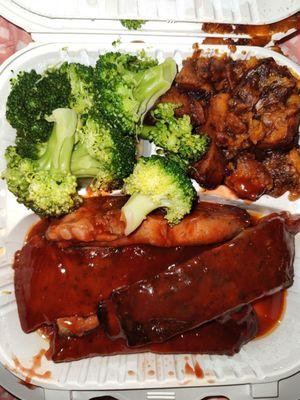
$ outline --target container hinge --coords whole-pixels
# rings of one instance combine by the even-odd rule
[[[273,399],[278,397],[279,393],[278,382],[269,382],[267,383],[255,384],[251,385],[251,394],[253,399],[266,399],[271,398]]]
[[[147,400],[174,400],[176,399],[176,395],[175,392],[161,391],[148,391],[147,394]]]

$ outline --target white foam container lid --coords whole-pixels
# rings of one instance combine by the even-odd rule
[[[234,24],[265,24],[284,19],[300,10],[300,0],[61,0],[42,1],[38,0],[0,0],[0,14],[16,24],[31,32],[34,40],[43,41],[63,40],[68,42],[71,36],[77,41],[83,41],[83,33],[89,34],[89,40],[95,40],[91,34],[125,34],[135,36],[141,36],[141,31],[129,31],[121,25],[120,19],[143,19],[148,21],[142,26],[142,34],[146,36],[160,35],[187,36],[199,37],[209,35],[202,30],[202,22],[212,22]],[[226,34],[214,33],[209,36],[224,37],[250,37],[245,34]],[[284,34],[276,34],[272,39],[280,40]],[[285,35],[292,33],[296,29],[290,29]]]
[[[299,0],[150,0],[53,0],[49,1],[31,0],[6,0],[5,3],[11,3],[11,6],[23,9],[23,12],[31,12],[42,18],[61,19],[69,19],[73,18],[88,19],[133,19],[154,20],[163,21],[168,20],[177,21],[230,23],[237,24],[263,24],[270,23],[281,20],[291,15],[299,10]]]
[[[108,357],[99,357],[68,363],[56,364],[43,358],[42,364],[37,373],[51,372],[51,377],[46,379],[34,375],[31,382],[44,388],[78,392],[78,398],[83,398],[85,391],[104,390],[146,389],[151,393],[151,388],[189,388],[201,386],[205,393],[216,393],[216,386],[222,386],[217,393],[230,395],[231,400],[251,399],[252,393],[256,393],[256,398],[260,398],[260,394],[278,394],[279,388],[278,382],[300,371],[300,322],[299,318],[300,298],[300,238],[298,234],[295,267],[295,283],[288,291],[286,313],[280,325],[270,336],[248,343],[234,357],[200,355],[156,355],[148,353],[136,355],[124,355]],[[0,268],[0,362],[20,378],[26,378],[26,372],[16,368],[13,358],[17,357],[22,365],[30,368],[33,356],[49,345],[36,333],[24,334],[20,327],[14,292],[12,262],[14,252],[22,246],[25,234],[37,217],[16,202],[14,197],[7,191],[5,185],[1,181],[0,192],[0,223],[1,245]],[[9,80],[17,71],[34,69],[41,71],[48,66],[64,61],[75,61],[87,64],[94,64],[100,52],[111,50],[109,44],[69,44],[33,44],[14,55],[4,63],[0,72],[0,170],[4,167],[3,153],[6,146],[12,143],[14,138],[14,131],[5,119],[5,106],[10,87]],[[140,44],[127,42],[121,45],[121,49],[132,52],[146,49],[149,54],[155,56],[161,61],[168,56],[174,57],[180,67],[182,59],[192,54],[192,41],[185,39],[175,45],[170,38],[161,42],[159,46],[155,43]],[[238,47],[235,53],[230,55],[234,58],[257,57],[273,57],[279,64],[286,65],[295,73],[300,75],[300,67],[281,55],[266,49],[255,47]],[[294,213],[300,212],[300,201],[290,202],[285,195],[277,200],[268,196],[264,196],[256,203],[262,207],[288,210]],[[204,371],[204,378],[199,379],[194,375],[186,375],[184,366],[187,361],[193,367],[197,361]],[[227,46],[200,46],[209,57],[214,51],[231,53]],[[239,398],[232,394],[236,389],[233,385],[240,385]],[[244,390],[246,397],[240,397]]]

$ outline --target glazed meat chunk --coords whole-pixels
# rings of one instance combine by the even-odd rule
[[[226,182],[227,186],[231,188],[239,197],[244,199],[255,200],[265,193],[273,188],[273,180],[271,175],[263,164],[256,160],[255,161],[254,155],[246,154],[239,157],[236,164],[236,167],[233,172],[230,176],[226,178]]]
[[[201,125],[205,123],[205,114],[203,106],[201,101],[194,97],[192,94],[183,92],[176,88],[177,87],[173,87],[160,98],[159,102],[168,103],[173,103],[181,106],[175,110],[175,117],[181,117],[184,115],[189,115],[191,119],[192,124],[197,126]]]
[[[231,109],[230,100],[230,93],[220,93],[211,98],[207,121],[203,129],[206,132],[215,140],[216,145],[222,149],[227,159],[233,158],[238,152],[247,148],[250,146],[248,130],[246,124],[240,116],[235,115]]]
[[[268,171],[272,178],[274,183],[274,187],[269,192],[272,196],[277,197],[281,196],[284,193],[289,190],[291,199],[295,199],[299,198],[300,194],[300,153],[299,149],[295,148],[286,154],[281,152],[273,152],[265,159],[263,163],[265,167]]]
[[[197,162],[192,166],[190,175],[194,179],[201,185],[206,188],[211,189],[216,187],[222,183],[225,176],[226,163],[223,155],[214,142],[212,141],[209,149],[203,158]]]
[[[219,57],[192,57],[183,61],[183,67],[176,77],[176,82],[179,87],[185,90],[201,90],[210,93],[214,92],[217,90],[227,90],[230,86],[230,73],[232,69],[232,65],[233,61],[229,58],[225,56]]]

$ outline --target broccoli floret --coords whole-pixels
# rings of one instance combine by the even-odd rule
[[[124,138],[120,133],[111,127],[104,121],[100,118],[96,112],[91,112],[88,117],[85,124],[78,133],[79,142],[76,146],[72,156],[71,170],[74,175],[79,178],[94,178],[90,187],[94,190],[100,189],[105,190],[109,190],[118,188],[122,185],[123,179],[132,173],[135,162],[135,143],[133,138],[128,137]]]
[[[29,72],[21,72],[14,78],[11,81],[12,88],[7,100],[6,117],[8,121],[17,131],[16,145],[18,153],[23,157],[38,158],[40,153],[40,149],[39,144],[48,140],[52,130],[52,123],[48,122],[44,117],[51,114],[54,109],[68,106],[69,99],[71,88],[65,72],[61,70],[51,69],[42,75],[33,70]]]
[[[176,64],[174,60],[170,58],[158,66],[157,62],[144,56],[135,56],[116,52],[101,55],[97,61],[95,75],[96,87],[95,104],[102,118],[107,121],[115,128],[124,134],[131,134],[135,135],[137,124],[141,122],[149,109],[153,106],[157,99],[169,89],[176,75]]]
[[[43,150],[42,144],[48,140],[52,130],[52,123],[46,120],[45,116],[50,115],[54,109],[68,107],[74,109],[79,116],[86,114],[93,104],[94,78],[94,70],[92,67],[74,63],[65,63],[58,67],[51,67],[42,74],[39,74],[33,70],[29,72],[21,72],[11,81],[12,87],[11,91],[8,97],[6,115],[8,121],[17,131],[16,144],[18,153],[23,157],[38,158]]]
[[[174,115],[174,112],[178,105],[170,103],[161,103],[151,112],[152,118],[156,121],[154,126],[142,126],[138,133],[139,136],[152,142],[157,146],[162,148],[165,151],[177,155],[186,162],[193,163],[202,158],[208,148],[209,142],[209,137],[205,134],[193,134],[193,127],[191,124],[190,118],[187,114],[177,119]]]
[[[146,20],[138,20],[122,19],[120,21],[123,26],[129,30],[137,30],[141,29],[142,25],[146,23],[148,21]]]
[[[2,176],[6,180],[9,190],[17,197],[17,201],[23,204],[41,216],[48,216],[55,217],[66,214],[79,206],[81,202],[81,198],[77,193],[77,184],[76,177],[71,174],[70,169],[71,156],[74,144],[75,133],[77,122],[77,116],[74,110],[61,108],[53,111],[53,113],[47,118],[49,122],[54,123],[52,131],[49,139],[45,146],[44,152],[40,158],[34,159],[23,157],[19,155],[15,146],[11,146],[7,148],[5,155],[7,163],[7,167]]]
[[[82,115],[86,114],[93,106],[94,80],[94,68],[92,67],[77,63],[65,63],[61,66],[61,70],[66,72],[68,78],[71,86],[71,91],[69,99],[69,107],[73,109],[77,114]]]
[[[142,156],[138,161],[132,174],[125,181],[124,192],[132,196],[123,207],[122,211],[126,225],[125,234],[127,235],[134,231],[142,222],[149,213],[155,209],[161,207],[165,209],[166,213],[165,217],[171,225],[176,224],[187,214],[191,211],[192,205],[197,195],[195,190],[190,180],[176,163],[164,157],[154,155],[148,158]]]

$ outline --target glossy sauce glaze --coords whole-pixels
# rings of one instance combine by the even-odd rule
[[[279,326],[284,315],[287,294],[286,289],[270,296],[268,296],[260,300],[253,303],[252,305],[257,316],[258,320],[258,332],[256,338],[264,337],[269,334],[275,329]]]
[[[42,221],[33,227],[27,238],[27,242],[21,251],[16,252],[14,265],[15,273],[15,289],[21,326],[25,332],[30,332],[45,323],[49,324],[54,323],[57,318],[75,315],[87,316],[96,312],[99,301],[108,297],[113,289],[151,276],[160,272],[170,266],[183,262],[203,250],[197,247],[182,248],[178,247],[166,249],[144,245],[138,245],[119,248],[111,248],[107,247],[99,248],[81,248],[59,249],[56,244],[45,239],[44,234],[49,222]]]
[[[42,245],[42,250],[46,250],[42,257],[33,258],[38,254],[29,251],[27,265],[16,262],[16,282],[17,298],[25,303],[19,310],[22,325],[29,330],[35,329],[35,325],[52,322],[60,316],[89,313],[95,310],[99,297],[99,292],[105,285],[110,284],[110,288],[102,293],[103,297],[108,296],[110,290],[128,282],[137,280],[147,276],[147,272],[153,274],[161,271],[173,263],[183,261],[200,252],[203,248],[192,247],[188,248],[162,249],[146,246],[133,246],[121,251],[114,249],[111,253],[107,247],[99,253],[94,248],[86,249],[81,248],[64,251],[44,241],[43,235],[49,223],[47,220],[42,220],[33,226],[27,238],[27,244],[34,240]],[[147,349],[129,349],[123,340],[113,342],[107,339],[100,328],[81,338],[69,337],[65,338],[56,335],[48,328],[42,331],[51,339],[52,348],[48,355],[56,361],[72,360],[99,354],[116,354],[141,351],[150,351],[159,353],[182,352],[204,352],[209,349],[211,353],[232,354],[239,349],[240,345],[249,340],[255,331],[253,318],[239,330],[233,322],[226,324],[211,323],[205,327],[183,337],[178,337],[163,344],[149,346]],[[284,291],[254,303],[259,325],[258,336],[264,335],[274,329],[282,317],[285,301]],[[65,263],[69,268],[67,285],[63,285],[64,279],[59,263],[53,261],[53,257],[64,254]],[[19,287],[26,287],[30,294],[27,298]],[[49,280],[49,271],[55,272],[53,278]],[[252,222],[255,223],[259,216],[252,216]],[[35,307],[42,306],[37,316]],[[98,268],[101,272],[100,276],[95,272]],[[41,262],[42,271],[37,267]],[[82,263],[88,262],[88,267]],[[139,263],[143,257],[143,264]],[[90,292],[87,296],[87,287]],[[21,269],[26,270],[22,274]]]
[[[103,330],[99,327],[93,331],[81,337],[61,336],[56,332],[51,341],[51,348],[49,352],[49,358],[52,358],[56,362],[76,360],[82,358],[100,355],[131,354],[135,353],[148,352],[163,354],[194,353],[217,354],[223,354],[232,355],[240,350],[242,345],[246,343],[256,335],[258,327],[256,316],[251,306],[245,306],[239,311],[226,316],[221,319],[213,321],[203,326],[177,336],[163,343],[155,344],[151,344],[137,348],[128,347],[125,340],[122,337],[115,340],[110,340],[105,334]]]
[[[113,291],[110,300],[101,301],[99,307],[99,319],[107,334],[113,338],[117,336],[122,332],[126,337],[130,346],[138,346],[148,343],[160,343],[176,335],[199,326],[243,305],[288,287],[293,284],[294,236],[288,229],[285,216],[274,213],[263,219],[256,225],[243,231],[233,239],[211,249],[201,252],[186,262],[174,267],[170,267],[159,274]],[[121,328],[116,329],[116,320]]]

